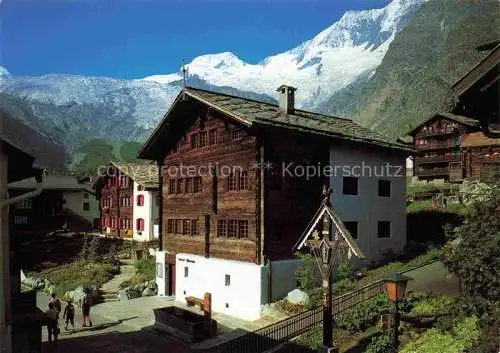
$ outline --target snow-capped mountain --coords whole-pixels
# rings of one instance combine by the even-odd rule
[[[347,11],[340,20],[313,38],[288,51],[266,58],[256,65],[246,63],[230,52],[204,55],[195,58],[188,65],[188,85],[269,101],[275,97],[275,89],[282,84],[290,84],[297,88],[297,106],[313,109],[317,107],[334,93],[360,77],[373,72],[381,62],[391,42],[399,31],[406,25],[425,0],[393,0],[385,8],[361,11]],[[22,77],[13,75],[0,66],[0,107],[15,116],[21,114],[20,119],[31,123],[35,118],[52,130],[68,145],[74,144],[86,138],[101,138],[135,140],[145,138],[167,110],[181,88],[182,77],[181,72],[154,76],[133,80],[122,80],[104,77],[89,77],[74,75],[53,74],[34,77]]]
[[[326,100],[336,91],[344,87],[361,75],[374,70],[381,62],[391,42],[395,36],[408,22],[426,0],[393,0],[385,8],[360,11],[347,11],[340,20],[311,39],[288,51],[266,58],[256,65],[246,63],[231,52],[203,55],[196,58],[187,65],[189,74],[199,77],[212,84],[232,87],[270,95],[280,84],[289,84],[297,88],[297,105],[308,108],[314,108]],[[146,77],[144,80],[167,84],[182,78],[179,73]]]

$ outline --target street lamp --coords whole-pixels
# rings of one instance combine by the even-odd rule
[[[398,305],[398,303],[405,299],[406,294],[407,282],[413,278],[402,275],[399,273],[393,273],[385,278],[386,291],[389,298],[395,305],[395,311],[393,325],[393,343],[392,352],[396,353],[399,345],[399,331],[400,315]]]
[[[315,259],[322,278],[323,294],[323,345],[320,349],[320,352],[336,353],[338,350],[333,343],[333,322],[332,299],[332,290],[331,286],[332,278],[332,270],[335,263],[344,257],[350,258],[354,255],[361,259],[366,258],[354,239],[352,237],[338,215],[331,206],[330,201],[331,188],[323,187],[323,202],[307,228],[294,246],[294,251],[300,251],[303,247],[308,248],[313,255]]]

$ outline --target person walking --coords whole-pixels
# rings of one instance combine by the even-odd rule
[[[65,319],[65,330],[68,331],[68,324],[71,324],[72,330],[74,332],[75,332],[74,321],[75,311],[75,307],[73,304],[71,299],[68,299],[64,311],[63,315],[63,319]]]
[[[51,301],[54,305],[55,310],[57,310],[59,315],[62,309],[62,305],[60,300],[57,296],[55,292],[51,294],[51,298],[49,302],[50,305]]]
[[[87,290],[82,298],[82,302],[81,306],[83,315],[83,327],[87,327],[87,321],[89,322],[89,326],[92,327],[92,321],[90,317],[91,297]]]
[[[51,343],[52,341],[57,342],[59,331],[58,321],[59,317],[59,312],[56,310],[55,305],[53,302],[49,302],[49,308],[45,313],[47,321],[48,338],[48,342]]]

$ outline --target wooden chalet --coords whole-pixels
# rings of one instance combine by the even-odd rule
[[[493,178],[498,178],[500,170],[500,136],[496,138],[487,137],[482,131],[467,134],[461,146],[464,162],[464,177],[466,178],[484,181],[489,181]]]
[[[115,237],[121,237],[127,239],[133,239],[135,234],[143,232],[148,227],[149,223],[158,223],[157,217],[153,217],[153,212],[144,212],[145,216],[137,216],[137,209],[144,206],[148,199],[153,199],[152,191],[158,189],[158,177],[159,173],[156,165],[148,162],[144,163],[139,163],[111,162],[105,172],[95,181],[96,197],[99,201],[100,223],[100,232],[105,235]],[[144,239],[139,238],[138,240],[153,240],[148,237]]]
[[[450,181],[461,181],[464,177],[464,157],[462,153],[461,146],[464,139],[469,133],[479,131],[480,129],[480,124],[477,120],[449,113],[440,113],[433,116],[412,130],[409,134],[413,137],[415,149],[420,152],[414,157],[414,175],[423,180],[442,179]]]
[[[176,267],[184,261],[194,262],[197,255],[206,259],[219,259],[230,261],[214,268],[210,275],[224,277],[224,268],[237,268],[236,261],[261,265],[292,258],[292,249],[297,239],[310,220],[312,214],[322,199],[321,188],[331,182],[322,172],[311,176],[286,174],[286,165],[320,167],[330,166],[330,148],[333,142],[345,146],[363,147],[372,150],[400,151],[406,148],[403,144],[388,142],[384,137],[349,120],[294,109],[294,87],[280,86],[279,91],[279,106],[249,99],[188,87],[182,90],[162,120],[139,152],[139,157],[156,161],[160,167],[161,200],[160,204],[161,224],[160,233],[162,248],[167,253],[165,275],[168,280],[168,294],[176,293],[176,277],[188,278],[188,267],[181,273]],[[230,304],[221,302],[219,310],[228,310]],[[226,297],[227,293],[217,292],[214,298]],[[293,277],[294,268],[288,268],[286,275]],[[178,254],[192,254],[191,260]],[[183,288],[179,288],[177,294],[182,296]],[[260,291],[253,296],[261,299]],[[239,277],[247,270],[242,268]]]

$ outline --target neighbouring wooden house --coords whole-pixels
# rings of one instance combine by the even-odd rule
[[[103,235],[139,241],[151,241],[158,238],[159,228],[159,220],[158,169],[156,165],[151,163],[127,163],[111,162],[109,166],[95,182],[96,197],[99,201],[100,219],[100,230]]]
[[[300,263],[294,256],[292,248],[320,204],[322,185],[333,186],[332,204],[362,248],[373,259],[391,249],[398,252],[405,244],[405,184],[404,171],[405,159],[411,150],[402,144],[388,142],[385,138],[346,119],[330,117],[294,108],[294,87],[280,86],[279,90],[279,106],[258,101],[192,88],[184,88],[138,154],[140,158],[156,161],[160,171],[160,236],[163,251],[157,254],[157,281],[160,287],[159,295],[175,295],[180,302],[190,295],[202,298],[204,292],[211,292],[214,310],[252,320],[259,317],[261,304],[279,299],[296,286],[295,271]],[[384,174],[382,167],[388,163],[396,170]]]
[[[33,178],[27,178],[9,184],[9,193],[13,196],[19,195],[41,186],[44,190],[41,194],[31,199],[25,200],[14,205],[10,213],[11,222],[19,233],[30,234],[46,233],[51,231],[62,230],[77,232],[92,231],[98,223],[99,215],[98,203],[95,198],[91,183],[80,180],[74,176],[65,176],[45,175],[41,185]]]
[[[36,291],[21,292],[20,272],[22,260],[22,250],[16,233],[9,221],[9,208],[19,200],[33,196],[41,192],[41,188],[37,188],[37,191],[26,194],[14,199],[8,192],[8,184],[25,178],[36,176],[41,181],[42,170],[38,167],[47,167],[32,151],[32,147],[54,147],[41,136],[23,124],[16,121],[4,112],[0,112],[0,252],[0,272],[2,276],[0,283],[0,351],[26,353],[36,353],[41,352],[41,327],[43,323],[43,313],[36,306]]]
[[[461,145],[467,135],[472,132],[480,131],[480,124],[477,120],[449,113],[439,113],[431,117],[416,127],[409,134],[414,138],[414,147],[418,152],[414,157],[414,175],[423,180],[441,179],[454,182],[462,181],[464,177],[464,166],[465,160],[462,152]]]
[[[410,135],[414,137],[414,146],[420,152],[414,157],[415,169],[414,174],[423,180],[442,179],[453,182],[460,182],[465,179],[473,179],[485,181],[500,165],[498,142],[500,135],[499,101],[500,95],[498,82],[500,77],[500,48],[499,41],[495,41],[476,48],[489,53],[450,87],[458,99],[456,106],[448,113],[438,113],[425,121],[411,131]]]

